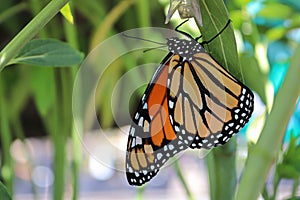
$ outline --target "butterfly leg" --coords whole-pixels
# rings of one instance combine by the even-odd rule
[[[217,37],[228,27],[231,22],[231,20],[229,19],[226,24],[221,30],[221,31],[211,38],[210,39],[206,41],[202,41],[201,44],[202,45],[210,43],[212,41]],[[198,37],[194,40],[197,40],[203,36],[199,36],[201,37]]]
[[[193,38],[191,35],[183,31],[179,30],[179,26],[180,27],[188,21],[190,19],[188,19],[184,21],[175,27],[175,31],[180,33],[190,38]]]

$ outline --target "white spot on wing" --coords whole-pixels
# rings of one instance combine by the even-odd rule
[[[128,170],[129,173],[133,173],[133,171],[132,167],[129,167]]]
[[[188,136],[188,140],[192,141],[194,138],[192,136]]]
[[[140,137],[136,137],[136,144],[141,145],[142,143],[142,139]]]
[[[167,151],[167,146],[164,146],[164,151]]]
[[[143,108],[143,109],[147,109],[148,105],[147,107],[147,103],[144,103]]]
[[[130,131],[130,135],[133,136],[135,132],[135,128],[133,126]]]
[[[136,147],[136,139],[134,138],[132,140],[131,147],[132,149],[135,145]]]
[[[139,115],[138,111],[135,115],[135,119],[137,120],[139,116]]]
[[[158,153],[157,156],[157,158],[159,161],[162,157],[163,156],[162,153]]]
[[[174,102],[170,100],[169,101],[169,107],[172,109],[174,105]]]
[[[142,117],[140,117],[138,124],[141,128],[143,125],[144,118]]]

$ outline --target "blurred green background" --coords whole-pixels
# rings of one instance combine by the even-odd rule
[[[62,67],[40,66],[19,63],[7,66],[0,74],[0,105],[1,179],[11,196],[17,199],[128,199],[136,198],[157,199],[223,199],[209,192],[210,180],[204,159],[200,159],[198,151],[188,152],[180,159],[175,168],[169,167],[164,170],[144,188],[140,189],[129,186],[126,181],[124,172],[113,169],[124,167],[122,155],[113,152],[103,137],[112,136],[112,143],[126,148],[126,137],[120,133],[111,112],[112,93],[119,78],[135,66],[147,63],[158,63],[165,57],[158,49],[145,53],[141,52],[116,60],[105,72],[104,78],[99,81],[95,98],[97,116],[100,124],[106,133],[102,134],[89,132],[79,137],[74,127],[72,112],[72,91],[77,70],[79,69],[80,63]],[[255,92],[255,111],[248,124],[237,137],[237,151],[235,155],[236,173],[240,176],[249,151],[255,144],[269,115],[276,95],[286,75],[296,48],[300,40],[300,2],[293,0],[224,0],[234,29],[241,69],[245,84]],[[73,25],[59,12],[34,38],[53,38],[64,42],[86,56],[100,43],[111,36],[130,29],[145,27],[160,27],[172,29],[182,21],[176,13],[168,24],[163,24],[170,0],[103,0],[99,1],[89,0],[72,0],[69,5],[74,17]],[[298,189],[300,170],[300,150],[298,138],[300,131],[300,107],[299,98],[296,104],[287,99],[285,104],[290,104],[294,111],[286,128],[284,140],[264,188],[261,188],[260,199],[286,199],[300,195]],[[50,1],[32,0],[2,0],[0,6],[0,50],[4,48]],[[145,87],[140,87],[131,98],[124,91],[114,96],[121,113],[133,113]],[[147,70],[142,74],[133,74],[132,85],[140,79],[149,81],[155,68]],[[95,161],[92,155],[108,151],[107,166]],[[184,29],[196,36],[200,35],[196,26]],[[82,144],[86,144],[96,147],[94,152],[87,151]],[[130,119],[125,118],[121,125],[126,127],[130,123]],[[125,97],[130,99],[130,105],[122,101]],[[299,85],[299,79],[293,82]],[[95,122],[89,121],[91,127]],[[183,179],[179,177],[183,173]],[[295,59],[300,61],[300,57]]]

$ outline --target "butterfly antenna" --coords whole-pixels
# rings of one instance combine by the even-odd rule
[[[134,39],[140,40],[153,43],[158,44],[164,46],[162,45],[167,46],[165,45],[167,44],[158,42],[151,40],[142,38],[134,36],[127,35],[123,33],[122,36],[129,38]]]
[[[147,49],[143,51],[144,53],[152,50],[163,48],[167,46],[168,45],[163,45],[161,46],[155,47]]]

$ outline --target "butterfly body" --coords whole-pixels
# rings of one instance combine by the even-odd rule
[[[180,39],[176,37],[171,38],[167,39],[167,42],[168,50],[174,54],[180,55],[183,59],[184,62],[186,60],[189,61],[193,60],[195,52],[196,53],[205,52],[205,50],[200,43],[199,43],[195,40]]]
[[[126,173],[129,184],[134,185],[141,185],[148,181],[155,176],[161,167],[169,158],[182,151],[188,148],[202,148],[209,149],[224,144],[248,122],[253,110],[253,94],[246,86],[235,78],[219,64],[207,53],[202,45],[195,40],[180,39],[175,37],[167,39],[167,45],[170,52],[162,62],[154,74],[139,105],[129,132],[126,160]]]

